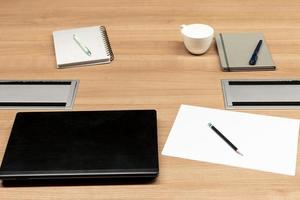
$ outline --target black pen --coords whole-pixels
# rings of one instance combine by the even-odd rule
[[[210,123],[208,123],[208,125],[216,134],[217,132],[217,135],[221,137],[235,152],[242,156],[243,156],[243,154],[237,150],[239,149],[231,143],[221,132]]]
[[[259,40],[259,41],[249,61],[250,66],[251,65],[255,65],[258,57],[258,53],[262,44],[262,40]]]

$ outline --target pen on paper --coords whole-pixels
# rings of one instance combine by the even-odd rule
[[[259,41],[249,61],[250,66],[251,65],[255,65],[257,61],[258,55],[258,53],[260,49],[262,44],[262,40],[259,40]]]
[[[239,151],[237,147],[232,144],[220,131],[210,123],[208,123],[208,126],[220,137],[232,148],[235,152],[242,156],[244,155]]]
[[[91,52],[87,46],[85,46],[75,34],[73,34],[73,38],[74,40],[83,51],[89,56],[91,56]]]

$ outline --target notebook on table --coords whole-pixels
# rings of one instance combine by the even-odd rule
[[[220,33],[216,35],[216,41],[221,67],[223,71],[241,71],[264,70],[275,70],[276,67],[274,63],[270,52],[267,46],[266,40],[264,38],[263,34],[258,32],[252,33]],[[260,39],[262,40],[262,44],[258,53],[257,61],[255,65],[250,65],[249,61]]]
[[[140,178],[147,179],[153,179],[158,175],[157,122],[155,110],[123,110],[121,111],[83,111],[61,112],[22,112],[17,114],[14,123],[1,166],[0,171],[0,178],[9,183],[9,181],[40,180],[57,180],[108,179],[136,179]]]
[[[57,66],[57,68],[63,68],[67,67],[87,65],[100,64],[110,63],[114,58],[113,52],[109,41],[106,29],[104,26],[92,26],[90,27],[86,27],[71,29],[56,31],[53,32],[53,36],[54,44]]]

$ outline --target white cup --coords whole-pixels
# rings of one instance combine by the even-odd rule
[[[185,46],[190,53],[195,54],[202,54],[206,52],[209,48],[212,42],[214,34],[214,30],[211,26],[203,24],[192,24],[188,25],[182,25],[180,26],[181,30],[181,32]]]

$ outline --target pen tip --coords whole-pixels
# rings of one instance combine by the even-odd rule
[[[209,125],[207,126],[212,127],[212,124],[210,123],[207,124]]]
[[[243,154],[237,150],[236,151],[239,155],[243,156]]]

